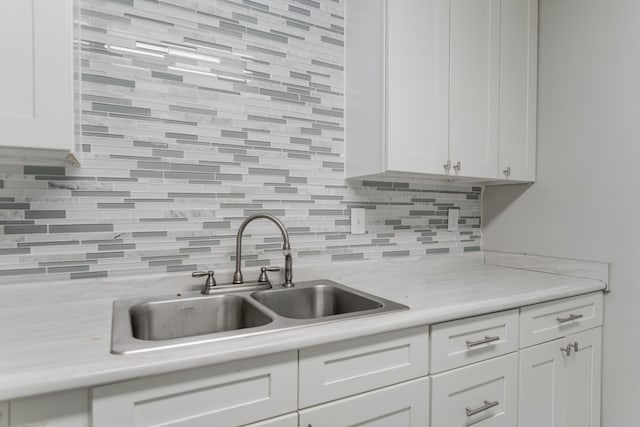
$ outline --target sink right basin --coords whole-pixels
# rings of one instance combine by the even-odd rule
[[[380,302],[329,284],[318,284],[313,286],[297,288],[272,290],[255,292],[252,297],[260,303],[273,311],[280,316],[297,319],[310,319],[374,310],[384,306]]]

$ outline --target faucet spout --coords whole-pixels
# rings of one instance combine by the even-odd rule
[[[287,229],[281,221],[273,215],[267,214],[254,214],[245,219],[240,226],[237,234],[236,247],[236,267],[233,279],[233,284],[243,284],[243,276],[241,270],[242,239],[244,231],[248,224],[257,219],[265,219],[274,223],[279,229],[282,235],[283,241],[283,252],[285,259],[285,269],[284,276],[285,280],[284,287],[290,287],[294,286],[292,279],[292,257],[289,237]]]

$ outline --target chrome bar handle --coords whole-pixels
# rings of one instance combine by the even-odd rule
[[[571,314],[568,316],[563,318],[559,317],[557,319],[558,322],[562,324],[562,323],[566,323],[571,321],[579,319],[584,317],[584,315],[582,314]]]
[[[466,343],[467,347],[473,347],[493,342],[500,340],[500,336],[485,336],[484,338],[476,341],[468,341],[467,339]]]
[[[499,405],[499,401],[495,401],[489,402],[491,401],[484,400],[484,405],[478,408],[474,409],[469,409],[467,406],[466,410],[466,414],[468,418],[482,412],[490,409]]]
[[[566,356],[569,357],[571,356],[571,345],[567,345],[566,348],[560,348],[561,352],[565,353]]]
[[[447,160],[447,161],[443,166],[443,167],[447,173],[450,171],[451,167],[451,160]]]
[[[508,167],[504,170],[503,169],[503,174],[508,177],[509,176],[511,175],[511,168],[510,166]]]
[[[453,169],[457,172],[461,170],[461,163],[459,160],[453,167]]]

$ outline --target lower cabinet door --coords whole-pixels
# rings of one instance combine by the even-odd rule
[[[566,373],[566,427],[601,427],[601,373],[602,329],[599,327],[566,337],[564,341],[565,346],[573,346],[574,351],[565,359]]]
[[[429,379],[425,377],[418,379],[339,400],[300,411],[299,426],[304,427],[348,427],[352,426],[365,427],[429,427]]]
[[[91,408],[93,427],[141,427],[160,426],[183,427],[237,427],[297,411],[297,351],[291,351],[250,359],[246,359],[127,381],[99,387],[92,389]]]
[[[549,342],[524,349],[520,351],[519,416],[519,422],[518,427],[564,427],[565,411],[566,407],[565,400],[565,385],[566,381],[565,356],[561,350],[564,346],[564,340],[560,338]]]
[[[298,427],[298,413],[294,413],[286,415],[279,417],[270,419],[259,422],[246,425],[245,427]]]
[[[431,403],[432,427],[512,427],[517,426],[518,358],[517,352],[507,355],[436,375],[432,377],[432,399]],[[544,423],[537,426],[542,427]]]

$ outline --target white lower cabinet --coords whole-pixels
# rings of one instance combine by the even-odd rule
[[[418,379],[350,397],[300,411],[300,427],[348,427],[352,426],[365,427],[429,427],[429,378],[425,377]]]
[[[518,357],[517,352],[507,355],[436,375],[432,377],[431,417],[433,427],[464,427],[473,425],[479,427],[513,427],[517,425]]]
[[[600,418],[601,398],[601,374],[602,328],[598,327],[549,342],[520,350],[520,381],[519,427],[598,427],[602,424]]]
[[[297,411],[297,351],[291,351],[262,357],[237,361],[145,378],[94,388],[92,395],[92,413],[93,427],[139,427],[146,426],[199,427],[235,427]]]

